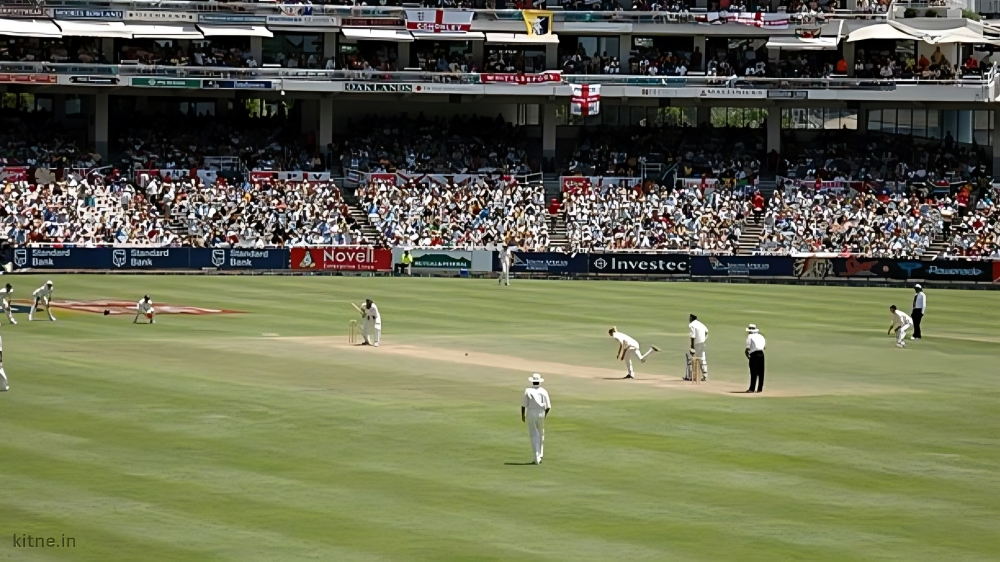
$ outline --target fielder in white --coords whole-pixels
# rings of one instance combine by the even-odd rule
[[[543,457],[544,435],[544,421],[551,408],[549,393],[539,385],[545,380],[536,372],[528,380],[533,385],[525,390],[521,412],[522,422],[526,422],[534,454],[535,464],[540,465]]]
[[[510,269],[513,257],[511,247],[506,245],[500,250],[501,274],[499,283],[509,287],[510,275]]]
[[[634,378],[634,372],[632,360],[633,357],[644,363],[646,358],[652,353],[661,351],[655,346],[650,346],[649,350],[643,355],[640,351],[640,344],[633,338],[619,331],[613,326],[609,331],[609,335],[619,342],[619,349],[617,355],[618,360],[627,361],[627,375],[623,378],[630,379]]]
[[[12,325],[16,325],[17,321],[13,318],[11,305],[13,288],[8,282],[5,287],[0,292],[0,306],[2,306],[4,312]]]
[[[50,279],[46,284],[32,292],[33,299],[33,303],[30,311],[28,320],[33,322],[33,316],[39,304],[43,304],[44,305],[50,321],[55,321],[55,319],[51,312],[50,302],[53,289],[53,284]]]
[[[702,371],[702,381],[708,380],[708,372],[706,354],[706,342],[708,335],[708,329],[703,323],[698,320],[696,315],[690,313],[689,318],[689,331],[690,343],[689,350],[686,357],[687,361],[687,368],[684,380],[691,380],[692,376],[691,366],[693,357],[700,359]]]
[[[141,315],[148,319],[150,324],[155,324],[155,310],[152,304],[151,299],[147,294],[137,304],[137,313],[134,319],[133,323],[136,324]]]
[[[363,345],[372,345],[378,348],[379,344],[381,329],[381,320],[379,311],[372,299],[367,299],[362,310],[363,319],[362,326]],[[372,342],[372,330],[374,330],[374,342]]]
[[[2,337],[0,337],[0,392],[8,391],[9,389],[8,380],[5,373],[2,362],[3,361],[2,352]]]
[[[897,309],[896,305],[891,305],[889,309],[892,315],[892,326],[890,326],[888,333],[890,334],[895,330],[896,338],[896,346],[902,348],[906,347],[905,340],[906,332],[913,328],[913,321],[911,317],[904,312]]]

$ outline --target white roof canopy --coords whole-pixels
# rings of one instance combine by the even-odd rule
[[[198,24],[197,27],[203,33],[205,37],[216,36],[238,36],[273,37],[273,33],[264,26],[243,26]]]
[[[920,40],[922,34],[913,35],[901,30],[894,26],[887,23],[882,23],[869,26],[863,27],[850,33],[846,41],[852,42],[875,39],[884,40]]]
[[[132,32],[134,38],[171,39],[199,39],[203,38],[203,34],[193,25],[142,24],[137,24],[129,23],[126,28]]]
[[[58,26],[50,20],[7,19],[0,18],[0,35],[27,37],[62,37],[62,32]]]
[[[518,33],[504,33],[486,32],[486,43],[491,44],[559,44],[558,36],[554,35],[547,35],[541,36]]]
[[[944,30],[944,32],[934,37],[924,38],[928,43],[933,44],[962,43],[973,44],[997,44],[996,40],[982,36],[967,28],[962,27],[949,30]]]
[[[345,37],[360,40],[377,40],[399,42],[411,42],[414,40],[412,35],[407,31],[403,30],[360,28],[343,28],[342,31]]]
[[[61,20],[56,23],[62,31],[62,35],[67,36],[101,37],[118,38],[133,38],[132,32],[121,22],[96,22],[65,20]]]
[[[415,39],[420,40],[447,41],[461,41],[484,40],[486,36],[481,32],[442,33],[426,32],[421,32],[415,31],[411,33]]]
[[[766,44],[766,48],[771,49],[794,50],[837,50],[840,38],[838,36],[814,38],[808,39],[791,36],[789,37],[771,37]]]

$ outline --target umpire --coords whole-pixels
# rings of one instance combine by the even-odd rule
[[[914,288],[915,290],[911,315],[914,325],[914,330],[910,340],[920,339],[922,338],[921,327],[921,323],[926,307],[926,296],[920,284],[916,284]]]
[[[765,338],[760,334],[758,329],[755,324],[750,324],[746,330],[749,334],[746,341],[746,348],[745,353],[749,361],[750,379],[750,386],[746,393],[758,393],[762,392],[765,372],[765,360],[764,356]]]

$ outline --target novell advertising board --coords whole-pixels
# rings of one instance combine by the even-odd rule
[[[390,249],[378,249],[370,247],[346,246],[314,247],[308,248],[298,247],[290,249],[291,268],[295,270],[307,270],[320,271],[325,270],[348,271],[391,271],[392,253]]]

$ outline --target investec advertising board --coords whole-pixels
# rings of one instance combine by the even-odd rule
[[[594,274],[606,274],[657,275],[690,275],[690,256],[680,254],[640,254],[618,253],[598,253],[588,255],[589,273]]]

